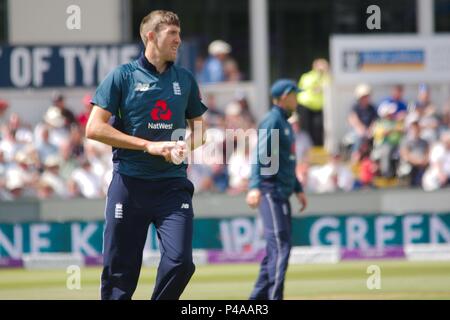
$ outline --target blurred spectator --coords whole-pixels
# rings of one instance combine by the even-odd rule
[[[73,171],[78,167],[78,161],[72,155],[72,146],[70,142],[68,141],[64,141],[60,146],[59,151],[59,155],[61,159],[61,161],[59,173],[64,180],[68,181],[72,175]]]
[[[14,131],[7,126],[2,127],[2,138],[0,141],[0,151],[2,151],[5,159],[5,161],[9,162],[14,161],[14,158],[16,154],[24,145],[16,140],[15,133]]]
[[[22,197],[27,198],[36,196],[35,190],[35,186],[39,178],[39,174],[37,170],[35,160],[31,153],[25,152],[28,150],[22,150],[17,152],[15,156],[15,163],[9,167],[6,173],[6,187],[9,191],[10,200],[14,200]]]
[[[0,127],[4,124],[4,120],[6,112],[7,112],[9,105],[7,101],[2,99],[0,99]]]
[[[440,135],[448,130],[450,130],[450,99],[444,106],[442,112],[442,114],[440,124],[438,131]]]
[[[353,175],[351,171],[341,160],[341,156],[339,154],[335,154],[330,157],[329,162],[322,166],[315,166],[311,167],[308,173],[308,180],[307,187],[311,192],[322,193],[335,192],[339,190],[348,191],[352,190],[354,183]]]
[[[328,68],[329,68],[327,60],[323,59],[317,59],[313,61],[312,70],[302,75],[299,80],[298,86],[302,91],[298,93],[297,99],[299,104],[300,112],[299,112],[302,123],[302,127],[311,137],[315,146],[323,146],[323,105],[324,101],[323,94],[324,86],[328,83],[329,79]]]
[[[296,111],[288,120],[291,125],[294,132],[295,140],[295,146],[296,156],[297,162],[308,162],[308,155],[310,150],[312,146],[312,141],[308,133],[302,130],[300,120]]]
[[[93,171],[90,163],[88,159],[85,158],[80,160],[81,167],[74,170],[69,181],[69,191],[72,196],[81,196],[87,198],[98,198],[102,196],[102,190],[101,183],[98,178]]]
[[[250,109],[250,104],[249,106],[248,100],[244,92],[237,92],[236,95],[236,102],[240,103],[242,117],[244,117],[246,121],[250,126],[248,127],[256,127],[256,122],[254,117]]]
[[[53,103],[52,107],[53,106],[57,107],[61,112],[61,114],[64,119],[64,126],[68,128],[69,127],[73,124],[76,124],[76,119],[74,114],[71,110],[66,107],[65,98],[61,93],[57,92],[54,94]]]
[[[72,148],[72,157],[79,158],[83,157],[84,155],[84,144],[83,135],[80,127],[74,125],[70,127],[70,133],[69,140],[71,144]]]
[[[419,88],[417,101],[414,103],[411,109],[408,113],[405,119],[406,128],[407,127],[414,122],[418,122],[421,128],[421,137],[426,140],[430,143],[437,141],[439,133],[439,128],[440,122],[436,107],[431,103],[430,90],[426,85],[420,85]]]
[[[441,136],[440,141],[432,146],[430,153],[430,166],[426,171],[423,178],[423,186],[424,190],[428,191],[432,191],[449,185],[450,177],[450,132],[449,130],[442,133]]]
[[[422,177],[428,164],[429,154],[429,145],[427,141],[421,138],[421,128],[418,122],[413,122],[410,126],[408,133],[403,139],[401,143],[400,149],[401,163],[399,167],[399,175],[404,176],[408,175],[410,178],[410,185],[414,187],[420,187],[422,184]]]
[[[59,169],[60,171],[61,158],[57,155],[51,155],[46,158],[44,165],[45,169],[40,179],[40,183],[45,186],[44,190],[44,194],[48,196],[49,187],[52,190],[51,194],[65,199],[68,195],[67,190],[67,186],[64,179],[60,176]]]
[[[359,148],[360,158],[358,169],[358,179],[357,183],[359,188],[374,188],[374,183],[373,185],[375,175],[377,171],[377,164],[372,160],[370,156],[372,148],[372,143],[367,139],[363,139],[360,144]]]
[[[3,191],[1,195],[3,200],[12,201],[25,197],[24,188],[25,190],[25,184],[23,180],[23,176],[16,170],[8,170],[6,177],[6,185],[5,183],[6,190],[1,190]]]
[[[31,128],[28,124],[24,124],[17,113],[12,113],[9,118],[8,125],[9,128],[14,132],[15,138],[19,143],[27,144],[28,143],[32,143],[33,139],[33,134]]]
[[[223,68],[225,77],[225,81],[232,82],[237,82],[242,80],[242,75],[240,71],[237,63],[234,59],[230,58],[227,58],[223,63]]]
[[[35,143],[37,145],[41,144],[41,139],[42,135],[41,131],[47,128],[49,131],[49,142],[59,148],[63,142],[69,139],[70,133],[69,129],[64,126],[65,120],[61,113],[61,110],[56,107],[50,107],[46,112],[43,119],[44,121],[40,123],[36,126],[34,131]]]
[[[403,134],[403,122],[399,120],[396,116],[397,105],[394,103],[383,103],[378,110],[379,119],[374,123],[374,146],[371,157],[378,163],[381,176],[387,178],[391,178],[395,177],[396,170],[399,158],[398,147]]]
[[[391,91],[391,96],[385,99],[379,104],[378,109],[382,107],[384,105],[394,105],[395,107],[395,116],[397,120],[404,120],[406,115],[407,109],[407,105],[403,99],[404,88],[403,85],[394,85]]]
[[[296,168],[296,173],[297,177],[302,184],[306,185],[307,173],[309,166],[309,160],[308,156],[312,145],[312,141],[310,137],[306,132],[302,130],[300,121],[297,112],[294,112],[288,120],[294,132],[295,141],[295,145],[296,161],[297,161]]]
[[[53,198],[55,195],[54,189],[53,189],[51,184],[46,180],[44,179],[40,179],[37,185],[37,197],[42,200],[47,199]]]
[[[77,121],[80,127],[81,127],[83,131],[83,133],[85,128],[91,112],[93,107],[91,103],[92,97],[90,94],[86,94],[82,99],[83,108],[84,108],[82,113],[80,113],[77,117]]]
[[[209,57],[202,64],[202,69],[199,74],[200,78],[197,80],[202,83],[214,83],[228,81],[237,81],[241,79],[241,75],[237,64],[235,60],[229,56],[232,49],[229,44],[222,40],[216,40],[211,42],[208,48]]]
[[[215,96],[212,94],[207,94],[206,97],[206,104],[208,107],[208,111],[205,115],[206,122],[208,127],[224,127],[225,125],[225,115],[222,111],[218,109]]]
[[[8,169],[9,165],[5,160],[4,155],[4,153],[1,149],[0,152],[0,190],[4,190],[6,182],[6,173]],[[2,199],[2,197],[0,194],[0,199]]]
[[[248,183],[250,177],[251,171],[251,155],[250,151],[255,147],[256,141],[251,141],[251,139],[246,139],[245,145],[236,145],[234,151],[228,160],[228,164],[229,186],[228,193],[233,195],[234,194],[238,194],[247,191]]]
[[[240,104],[236,101],[232,101],[225,106],[225,125],[226,129],[244,129],[245,124],[245,120],[241,117],[242,112],[242,108]]]
[[[41,134],[41,138],[38,140],[40,141],[37,146],[37,150],[39,155],[40,162],[43,163],[45,162],[48,156],[55,155],[58,153],[58,148],[54,144],[50,143],[49,138],[49,127],[45,125],[43,126],[42,127]]]
[[[373,136],[373,125],[378,117],[375,107],[372,104],[370,100],[371,92],[371,88],[366,84],[359,84],[355,90],[355,96],[357,100],[348,117],[348,121],[351,127],[352,131],[350,134],[350,143],[352,146],[352,159],[353,163],[359,162],[361,155],[359,150],[363,140],[370,142]]]

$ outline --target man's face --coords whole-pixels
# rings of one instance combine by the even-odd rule
[[[370,101],[370,96],[368,95],[366,95],[360,98],[360,105],[363,107],[367,107],[369,105]]]
[[[181,43],[180,30],[179,26],[171,25],[163,25],[160,30],[156,33],[155,42],[156,47],[159,51],[161,59],[165,61],[172,62],[176,60],[177,51]]]
[[[296,110],[297,104],[297,94],[293,91],[292,91],[284,97],[285,101],[285,104],[288,110],[292,112]]]
[[[399,100],[402,99],[403,93],[403,88],[401,87],[394,87],[392,94],[392,96],[395,100]]]

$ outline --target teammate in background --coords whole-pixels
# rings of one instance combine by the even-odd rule
[[[284,282],[291,248],[291,208],[289,200],[290,194],[295,193],[301,205],[301,212],[307,207],[307,201],[301,185],[296,176],[295,169],[296,165],[295,144],[294,132],[289,123],[288,119],[297,106],[296,95],[299,90],[293,80],[281,79],[274,83],[271,89],[271,93],[273,100],[273,106],[271,110],[264,118],[259,127],[258,142],[256,150],[256,164],[252,166],[252,170],[246,202],[252,208],[259,208],[264,226],[264,233],[266,241],[266,255],[262,261],[258,279],[251,294],[250,299],[277,300],[283,299]],[[277,170],[266,170],[271,168],[275,162],[279,162]],[[271,161],[267,164],[263,164],[266,157]]]
[[[155,225],[160,245],[161,257],[152,299],[179,299],[195,270],[192,257],[193,211],[192,205],[193,185],[187,178],[185,159],[188,151],[198,147],[205,142],[203,115],[207,108],[201,101],[198,85],[190,72],[174,65],[180,42],[180,21],[175,13],[157,10],[152,12],[143,18],[140,27],[140,34],[145,46],[145,52],[138,60],[120,66],[111,72],[98,87],[92,101],[93,107],[86,129],[86,137],[113,146],[114,174],[108,191],[106,207],[106,225],[104,233],[104,266],[101,279],[101,299],[131,299],[138,282],[142,261],[143,250],[150,223]],[[176,141],[180,135],[175,136],[180,130],[185,132],[186,120],[193,132],[186,138],[187,143]]]

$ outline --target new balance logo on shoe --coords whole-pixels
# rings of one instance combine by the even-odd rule
[[[189,207],[189,203],[184,203],[181,205],[181,209],[189,209],[190,205]]]

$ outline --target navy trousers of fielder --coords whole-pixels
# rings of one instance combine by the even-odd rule
[[[267,191],[262,191],[261,201],[259,208],[264,227],[264,234],[266,242],[266,255],[261,263],[259,275],[250,298],[252,300],[279,300],[283,299],[283,295],[285,276],[287,270],[291,247],[291,207],[288,199],[279,196],[277,192]]]
[[[108,192],[105,214],[106,226],[105,224],[103,249],[104,259],[104,266],[101,278],[101,298],[106,300],[131,299],[136,288],[142,263],[143,251],[150,223],[155,223],[160,246],[161,257],[152,299],[178,299],[189,281],[195,270],[192,258],[192,243],[193,221],[192,197],[194,190],[193,184],[186,178],[173,178],[156,181],[133,178],[118,173],[114,173]]]

